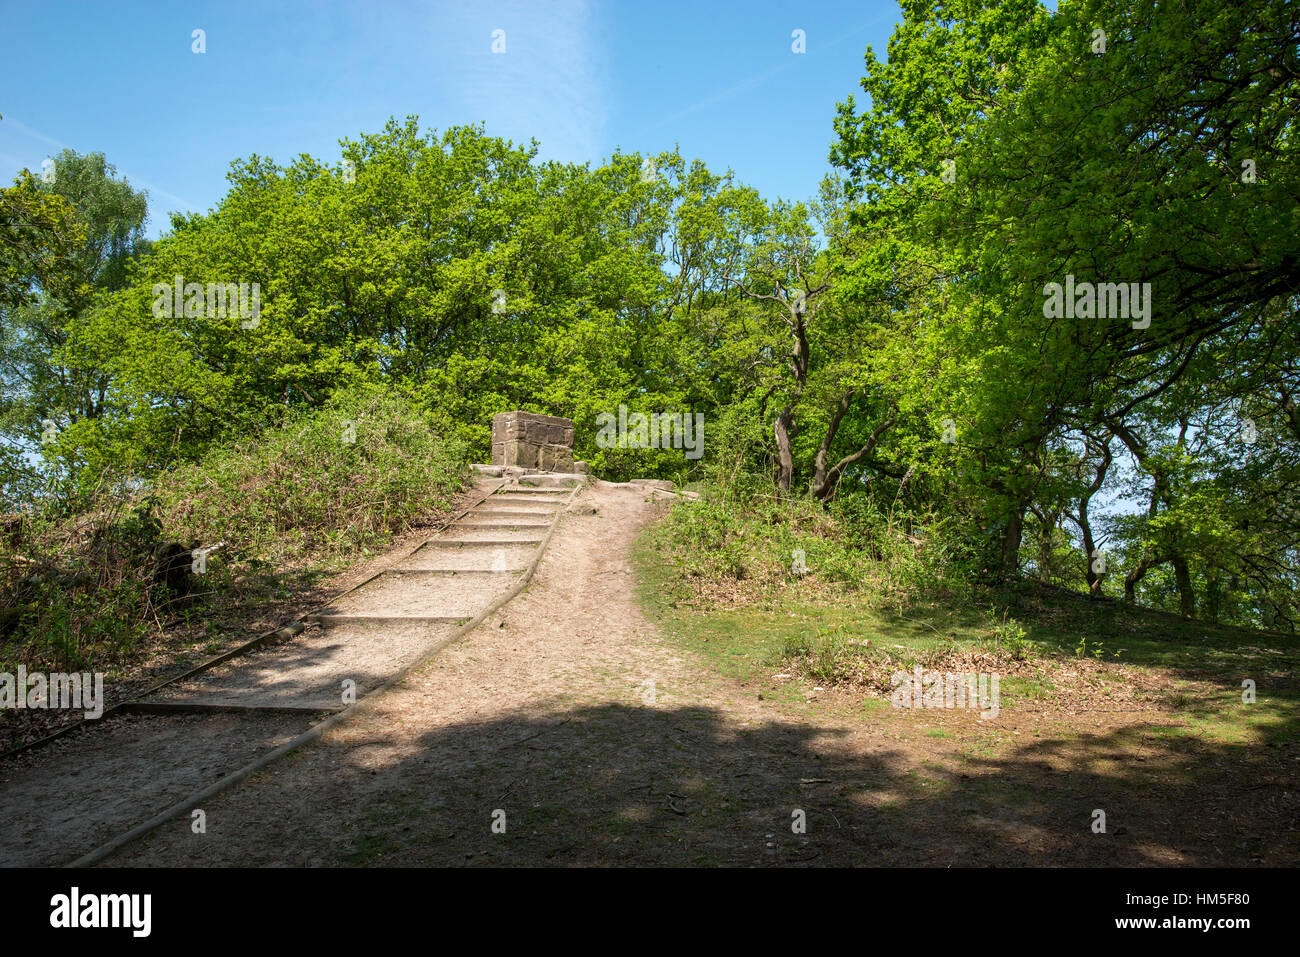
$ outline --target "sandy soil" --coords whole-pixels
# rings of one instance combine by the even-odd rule
[[[149,705],[214,707],[317,709],[318,713],[288,715],[251,711],[235,714],[153,716],[105,719],[50,746],[0,763],[0,865],[54,865],[72,860],[299,734],[327,713],[345,707],[345,687],[355,700],[453,635],[457,624],[423,617],[471,619],[516,582],[538,546],[510,546],[511,561],[492,562],[499,549],[473,544],[441,550],[442,572],[429,571],[416,548],[429,533],[405,541],[336,581],[345,588],[360,585],[332,606],[343,618],[312,624],[294,638],[263,647],[164,689],[145,699]],[[457,538],[478,519],[480,505],[441,532],[435,541]],[[542,513],[553,517],[568,494],[553,497]],[[346,616],[382,616],[378,622]]]
[[[207,833],[194,835],[187,820],[169,824],[107,859],[105,866],[338,865],[877,865],[926,866],[1296,864],[1299,860],[1296,748],[1230,747],[1163,735],[1151,715],[1131,710],[1004,710],[991,722],[970,711],[920,711],[874,706],[860,694],[811,688],[801,699],[779,675],[746,684],[727,677],[660,635],[633,595],[630,548],[638,532],[661,512],[662,494],[597,482],[565,514],[530,587],[493,618],[443,651],[348,722],[207,803]],[[404,563],[410,568],[457,562],[459,549],[424,549]],[[269,744],[271,731],[230,733],[248,746]],[[472,561],[457,566],[483,578],[484,549],[474,548]],[[16,799],[37,802],[30,773]],[[1107,813],[1107,833],[1091,830],[1097,809]],[[214,725],[205,718],[188,733],[202,739]],[[171,730],[178,755],[188,746],[185,735]],[[527,551],[511,548],[511,564],[524,563]],[[75,789],[76,782],[55,777],[55,786]],[[89,800],[61,814],[72,819]],[[132,775],[148,766],[138,757]]]
[[[1297,839],[1263,825],[1295,807],[1295,754],[1236,753],[1215,783],[1189,776],[1210,759],[1193,744],[1168,742],[1132,713],[1049,714],[1008,712],[986,723],[974,713],[864,709],[861,696],[814,691],[803,701],[782,699],[773,682],[754,688],[724,677],[662,639],[633,596],[629,548],[638,531],[661,508],[646,491],[597,483],[578,500],[596,514],[566,514],[530,588],[501,613],[376,700],[376,707],[211,802],[205,836],[170,824],[110,859],[109,865],[643,865],[982,865],[1295,863]],[[1108,813],[1107,834],[1091,831],[1096,808]],[[1251,805],[1244,805],[1242,775],[1249,775]]]
[[[55,866],[69,862],[280,745],[310,726],[310,719],[304,717],[221,715],[214,716],[120,717],[88,732],[75,732],[42,749],[0,763],[0,866]]]

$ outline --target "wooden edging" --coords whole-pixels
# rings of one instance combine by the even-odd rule
[[[151,702],[131,701],[122,704],[122,713],[129,714],[163,715],[180,714],[206,715],[219,714],[275,714],[312,716],[335,713],[342,710],[341,706],[322,704],[318,706],[300,705],[242,705],[231,703],[215,703],[211,704],[188,702]]]
[[[44,746],[59,738],[91,725],[96,725],[108,718],[127,713],[127,706],[146,698],[166,687],[192,677],[236,657],[242,656],[267,644],[290,639],[303,631],[310,616],[338,601],[385,573],[384,569],[306,611],[289,624],[265,633],[201,663],[193,668],[163,681],[125,700],[106,708],[98,718],[78,720],[46,736],[11,749],[0,754],[0,762],[12,757]],[[504,479],[499,484],[483,493],[478,499],[451,518],[435,525],[430,535],[409,551],[399,562],[409,559],[435,536],[440,534],[506,484]]]
[[[142,837],[171,820],[197,808],[199,804],[229,788],[283,756],[321,738],[324,733],[361,711],[371,708],[379,696],[403,680],[412,672],[426,663],[449,645],[470,632],[520,593],[530,582],[565,511],[585,485],[579,485],[572,490],[557,513],[526,571],[518,582],[462,626],[427,649],[417,659],[388,678],[352,705],[331,715],[301,734],[226,776],[212,785],[192,795],[65,866],[71,868],[87,867],[103,860],[127,844]]]

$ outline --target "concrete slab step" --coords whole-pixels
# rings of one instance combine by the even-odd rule
[[[516,568],[499,571],[495,571],[489,568],[468,568],[440,567],[435,566],[423,567],[417,565],[393,567],[385,571],[385,575],[402,575],[417,576],[422,575],[472,578],[476,576],[489,576],[498,577],[503,579],[512,578],[513,574],[524,571],[528,565],[521,565]]]
[[[124,703],[121,707],[122,713],[159,715],[188,714],[206,715],[217,714],[262,713],[313,716],[328,714],[343,710],[341,698],[330,700],[323,699],[315,703],[289,705],[272,703],[264,703],[251,699],[234,703],[238,699],[224,700],[200,698],[165,701],[137,701]]]
[[[346,625],[369,625],[380,624],[384,625],[425,624],[460,624],[468,620],[473,615],[417,615],[320,612],[306,615],[303,620],[331,626]]]
[[[466,518],[476,520],[480,518],[503,519],[528,519],[533,520],[550,519],[557,513],[558,509],[540,507],[536,508],[508,507],[496,508],[481,506],[466,514]]]
[[[522,532],[514,535],[501,531],[491,532],[467,532],[452,538],[440,538],[429,542],[422,548],[458,548],[474,546],[486,547],[516,545],[522,544],[537,545],[543,540],[541,536],[531,532]]]
[[[550,528],[550,523],[541,523],[506,519],[508,520],[484,521],[459,521],[448,527],[450,532],[495,530],[514,531],[526,530],[531,531],[543,531]]]
[[[434,574],[421,576],[415,573],[391,574],[386,572],[335,602],[325,613],[331,619],[347,616],[408,616],[457,619],[472,617],[507,590],[514,583],[514,575],[451,576]]]
[[[559,500],[567,499],[571,492],[570,489],[551,488],[519,485],[520,486],[508,486],[497,492],[488,499],[490,500],[508,496],[531,496],[541,498],[553,498]]]
[[[409,556],[400,568],[445,571],[488,571],[506,577],[526,568],[535,556],[537,545],[527,542],[510,541],[499,545],[477,542],[455,547],[428,543]]]
[[[539,523],[525,523],[513,525],[488,524],[480,528],[470,528],[457,524],[449,527],[435,541],[450,538],[466,541],[495,540],[514,541],[541,541],[551,525]]]
[[[589,475],[581,473],[539,473],[535,474],[527,474],[516,479],[521,486],[528,486],[542,488],[558,488],[569,489],[582,485],[586,485],[589,480]]]
[[[356,692],[357,699],[398,670],[418,659],[428,648],[453,634],[459,622],[400,616],[340,616],[324,625],[313,623],[297,638],[224,664],[160,691],[146,701],[166,705],[175,703],[236,708],[300,708],[342,707],[345,687]]]
[[[482,503],[478,508],[498,506],[516,508],[546,508],[552,511],[556,511],[564,504],[567,499],[550,499],[521,495],[511,495],[495,496]]]

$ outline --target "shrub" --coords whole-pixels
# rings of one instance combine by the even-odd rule
[[[242,559],[279,565],[324,555],[342,556],[386,541],[422,517],[445,507],[463,485],[467,471],[465,445],[457,439],[441,439],[431,431],[420,408],[400,396],[368,389],[339,393],[328,405],[291,419],[275,429],[213,451],[199,463],[183,466],[161,477],[154,485],[164,523],[173,533],[204,547],[220,543]]]
[[[861,593],[882,603],[899,605],[964,588],[959,578],[951,576],[940,521],[931,522],[923,536],[910,533],[901,522],[850,496],[825,506],[807,499],[788,500],[761,494],[740,495],[734,482],[722,493],[713,485],[699,500],[678,502],[652,534],[657,549],[671,568],[676,585],[720,603],[764,601],[795,589],[809,593]]]
[[[14,520],[0,546],[0,670],[12,671],[15,662],[75,671],[93,662],[110,661],[127,652],[145,635],[158,610],[152,592],[151,559],[161,529],[147,502],[131,504],[103,488],[94,496],[94,507],[72,519],[56,520],[41,512],[27,513]]]
[[[342,559],[366,547],[380,545],[421,519],[447,507],[467,473],[465,444],[434,435],[421,408],[398,395],[358,389],[341,393],[325,407],[293,416],[283,424],[209,453],[202,461],[160,474],[148,488],[136,478],[104,475],[79,514],[63,518],[53,500],[7,519],[0,540],[0,670],[13,670],[15,663],[66,670],[105,666],[125,660],[150,633],[158,633],[178,608],[194,610],[231,584],[239,570],[309,565],[327,558]],[[189,550],[223,543],[202,586],[181,602],[154,579],[158,556],[166,545],[187,564]]]

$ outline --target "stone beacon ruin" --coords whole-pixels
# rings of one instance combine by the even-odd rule
[[[569,419],[520,411],[512,411],[494,414],[492,423],[491,465],[496,466],[508,466],[552,472],[573,472],[574,422]]]
[[[504,479],[512,485],[570,488],[592,484],[594,479],[586,461],[574,461],[574,422],[568,418],[518,411],[496,413],[492,418],[491,464],[476,464],[469,466],[481,476]],[[699,498],[695,492],[674,493],[674,483],[666,480],[650,479],[632,479],[627,482],[615,484],[655,494],[669,493],[688,498]]]

